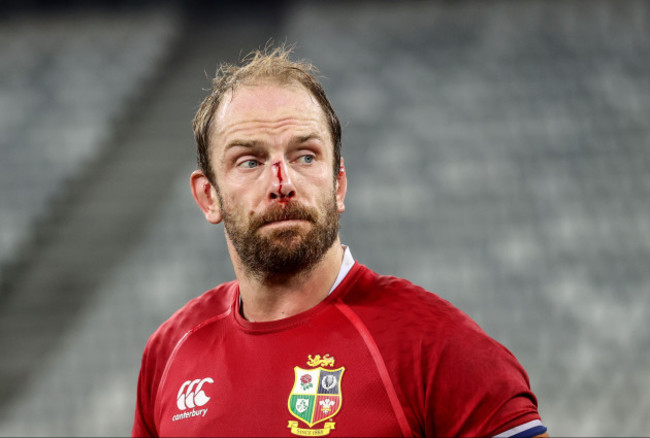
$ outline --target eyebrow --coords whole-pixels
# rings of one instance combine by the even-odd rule
[[[311,140],[318,140],[322,141],[322,137],[317,133],[314,132],[303,136],[299,136],[292,138],[290,143],[293,144],[300,144],[305,143]]]
[[[226,144],[225,151],[234,147],[242,147],[252,149],[258,149],[261,145],[263,143],[257,140],[251,140],[235,139]],[[302,136],[298,136],[294,137],[290,140],[290,144],[302,144],[307,142],[311,140],[318,140],[322,141],[322,137],[317,133],[313,132]]]
[[[242,147],[254,149],[254,148],[258,148],[260,146],[260,142],[256,140],[247,140],[235,139],[226,144],[225,149],[226,150],[230,149],[234,147]]]

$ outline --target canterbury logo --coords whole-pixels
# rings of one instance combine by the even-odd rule
[[[199,407],[205,405],[210,399],[202,389],[203,385],[207,383],[213,384],[214,382],[212,378],[207,377],[203,379],[189,380],[183,383],[180,388],[177,397],[177,405],[180,410],[185,410],[189,408]]]

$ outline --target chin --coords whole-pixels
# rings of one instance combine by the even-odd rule
[[[300,246],[304,242],[305,238],[305,234],[297,227],[293,227],[286,229],[278,230],[270,234],[266,237],[270,243],[275,245],[280,246],[285,249],[290,249],[293,247]]]

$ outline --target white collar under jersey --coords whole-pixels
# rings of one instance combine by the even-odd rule
[[[329,295],[334,291],[347,275],[353,266],[355,261],[348,246],[346,245],[342,245],[344,249],[344,254],[341,266],[339,272],[335,281],[327,295]]]

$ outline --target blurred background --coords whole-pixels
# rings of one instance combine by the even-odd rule
[[[218,284],[234,278],[221,227],[208,225],[190,195],[189,175],[196,165],[191,120],[220,61],[234,61],[271,39],[298,43],[297,55],[315,62],[343,125],[343,151],[350,184],[341,235],[358,261],[381,273],[405,277],[453,302],[514,353],[528,371],[544,422],[553,436],[647,436],[650,424],[650,3],[646,1],[417,1],[237,2],[227,6],[198,1],[27,1],[0,1],[0,436],[129,436],[141,354],[148,336],[183,303]]]

